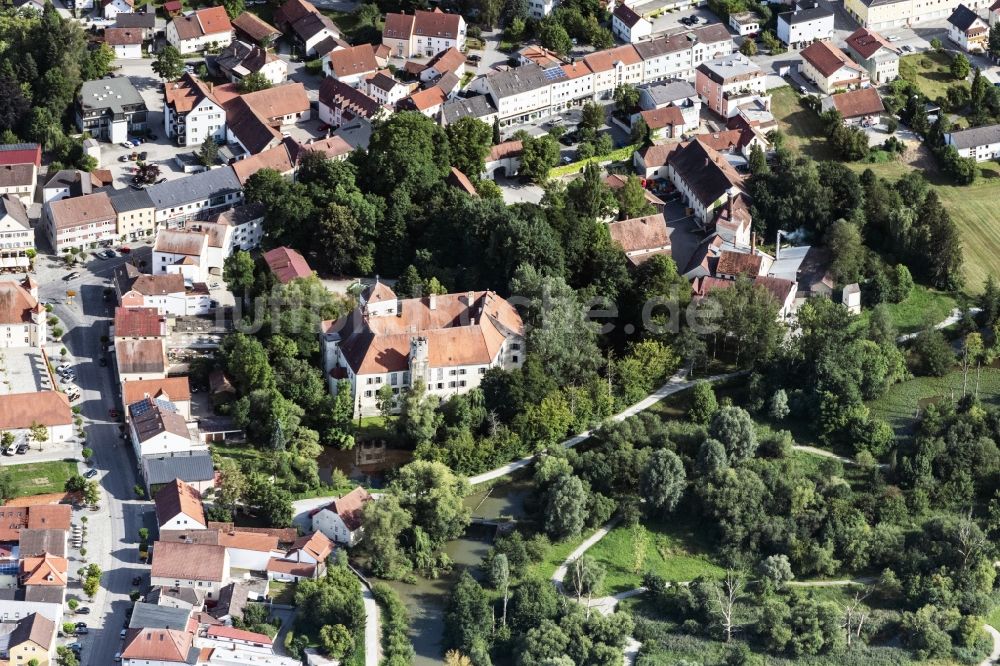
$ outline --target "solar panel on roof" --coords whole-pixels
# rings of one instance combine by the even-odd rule
[[[547,80],[552,80],[564,77],[566,73],[559,67],[555,67],[543,70],[543,74]]]

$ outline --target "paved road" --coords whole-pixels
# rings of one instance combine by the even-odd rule
[[[137,482],[132,454],[119,437],[117,424],[108,419],[108,410],[116,406],[118,392],[113,379],[111,367],[99,367],[98,360],[102,344],[100,338],[107,333],[107,304],[102,300],[107,277],[121,258],[76,268],[82,276],[68,283],[61,279],[68,271],[50,256],[39,255],[37,269],[41,300],[54,303],[55,313],[61,320],[67,333],[63,341],[72,356],[82,396],[77,404],[81,406],[88,446],[94,450],[94,465],[99,471],[102,499],[98,511],[88,512],[88,538],[86,544],[90,561],[98,564],[104,572],[101,589],[90,605],[93,612],[86,619],[91,631],[84,639],[82,665],[105,666],[114,663],[114,654],[120,650],[119,632],[123,627],[132,577],[142,574],[148,582],[148,568],[138,564],[137,533],[144,513],[151,505],[135,501],[132,489]],[[69,302],[65,294],[68,288],[79,294]]]
[[[371,591],[366,585],[362,585],[363,599],[366,615],[365,638],[365,666],[377,666],[380,662],[381,645],[379,608]]]

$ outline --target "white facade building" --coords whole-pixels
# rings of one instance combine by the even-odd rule
[[[834,25],[834,16],[833,12],[815,3],[811,3],[793,11],[778,14],[777,37],[784,43],[791,46],[806,45],[816,40],[829,39],[833,37]]]
[[[954,146],[962,157],[972,157],[978,162],[1000,159],[1000,125],[990,125],[948,133],[945,137],[946,144]]]

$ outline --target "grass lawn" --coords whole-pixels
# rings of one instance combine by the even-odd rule
[[[283,582],[272,580],[268,584],[268,593],[274,603],[290,605],[294,605],[294,597],[297,585],[293,582]]]
[[[900,433],[905,433],[914,424],[917,412],[929,404],[941,399],[954,397],[958,399],[962,395],[963,373],[959,371],[954,371],[943,377],[919,377],[894,385],[879,399],[870,403],[871,409],[879,416],[885,419]],[[980,400],[986,403],[1000,404],[1000,369],[989,367],[982,369],[979,390]],[[975,387],[975,372],[969,372],[969,390],[973,391]]]
[[[929,52],[904,56],[900,60],[899,71],[900,77],[914,83],[922,93],[932,100],[946,96],[948,87],[958,84],[968,88],[970,84],[966,81],[956,81],[950,72],[951,57],[946,53]]]
[[[908,333],[922,330],[947,318],[958,304],[954,296],[948,293],[937,291],[920,285],[916,285],[907,299],[900,303],[887,305],[889,312],[896,327],[900,333]],[[864,310],[859,319],[859,323],[862,327],[867,326],[870,310]]]
[[[3,470],[12,476],[15,486],[15,492],[17,497],[31,496],[65,491],[65,482],[72,476],[78,473],[76,463],[61,461],[46,462],[11,465],[5,465]]]
[[[248,461],[259,461],[263,456],[263,452],[248,443],[241,443],[225,441],[213,442],[209,446],[214,458],[214,459],[229,458],[241,463]]]
[[[725,571],[710,560],[708,554],[710,548],[704,537],[703,530],[693,525],[683,525],[674,520],[669,522],[649,521],[645,523],[648,539],[644,557],[639,568],[641,573],[634,573],[637,550],[633,528],[621,525],[617,527],[589,550],[587,554],[603,564],[607,571],[604,589],[605,594],[618,593],[641,586],[644,572],[655,573],[671,581],[689,581],[699,576],[721,576]]]
[[[923,173],[936,190],[949,213],[958,226],[963,241],[965,288],[970,293],[980,293],[987,275],[1000,273],[1000,234],[996,234],[1000,226],[1000,211],[995,204],[1000,193],[1000,168],[993,162],[979,164],[979,175],[974,183],[968,186],[953,186],[935,169]],[[869,168],[878,176],[893,181],[912,171],[914,167],[900,160],[873,164],[861,162],[847,163],[850,167],[860,173]]]
[[[565,560],[569,555],[583,540],[591,535],[594,530],[587,529],[585,534],[576,539],[570,539],[552,544],[542,561],[529,567],[529,575],[547,580],[553,575],[555,571]]]
[[[801,104],[801,96],[789,86],[772,90],[772,112],[786,138],[786,145],[793,150],[797,150],[818,160],[834,159],[823,132],[822,124],[818,115]]]

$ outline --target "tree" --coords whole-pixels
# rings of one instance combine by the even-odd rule
[[[603,126],[605,122],[605,115],[603,107],[592,101],[588,101],[583,106],[581,112],[581,119],[579,125],[582,128],[595,132]]]
[[[739,629],[738,620],[738,607],[745,597],[743,589],[745,582],[743,576],[730,568],[722,581],[714,581],[708,584],[709,596],[711,611],[718,619],[724,634],[726,643],[731,641],[733,633]]]
[[[990,53],[994,58],[1000,56],[1000,24],[995,23],[990,27],[989,36],[988,49]]]
[[[218,158],[219,146],[211,135],[202,144],[197,154],[197,157],[200,164],[207,167],[214,167]]]
[[[444,662],[446,666],[473,666],[473,663],[470,658],[462,654],[456,650],[448,650],[445,654]]]
[[[494,587],[500,592],[502,600],[502,605],[501,626],[506,626],[507,610],[509,593],[510,575],[510,571],[507,554],[499,553],[493,557],[490,563],[490,579]]]
[[[545,47],[561,55],[567,54],[572,48],[572,41],[566,29],[554,19],[542,20],[540,31],[538,35],[540,43]]]
[[[700,445],[695,467],[699,475],[706,476],[724,470],[728,467],[728,461],[725,448],[722,443],[714,439],[707,439]]]
[[[64,487],[67,492],[81,492],[85,490],[86,484],[86,479],[82,476],[78,474],[74,474],[66,480]]]
[[[485,159],[490,153],[492,134],[491,127],[485,123],[471,116],[467,116],[447,125],[446,131],[451,148],[452,165],[475,182],[485,170]]]
[[[95,480],[91,480],[86,483],[84,490],[84,499],[86,503],[92,506],[96,506],[100,500],[99,486]]]
[[[426,533],[433,548],[440,548],[448,541],[458,538],[465,530],[471,519],[470,510],[463,504],[463,499],[468,493],[468,485],[465,479],[454,474],[446,465],[437,462],[415,461],[399,469],[396,477],[389,486],[389,491],[400,497],[400,505],[412,515],[413,524],[422,528]]]
[[[713,416],[709,429],[710,436],[722,443],[727,452],[729,463],[734,465],[753,457],[757,447],[756,429],[750,416],[743,408],[732,406],[727,406],[719,409]]]
[[[230,19],[234,19],[245,12],[245,4],[244,0],[223,0],[222,3]]]
[[[499,122],[499,118],[495,117],[492,129],[492,144],[496,145],[502,142],[502,137]]]
[[[653,135],[652,131],[645,120],[641,116],[632,123],[629,139],[630,143],[644,146],[653,142]]]
[[[559,162],[559,144],[550,136],[544,135],[540,137],[528,137],[522,140],[522,152],[520,173],[538,183],[545,182],[548,178],[549,170]]]
[[[961,53],[957,53],[952,59],[949,70],[953,78],[957,80],[964,81],[969,75],[971,71],[971,64],[966,56]]]
[[[416,379],[403,397],[397,426],[402,434],[417,447],[428,444],[432,441],[440,422],[440,416],[437,411],[438,397],[426,395],[425,383],[420,379]]]
[[[476,642],[488,640],[492,627],[492,613],[489,602],[484,590],[467,572],[463,570],[452,590],[445,613],[445,623],[444,642],[446,648],[452,648],[471,655]]]
[[[230,291],[245,295],[255,282],[254,269],[254,261],[251,255],[244,250],[237,250],[224,260],[223,277]]]
[[[789,410],[787,394],[784,389],[778,389],[772,396],[769,408],[769,416],[774,420],[778,421],[782,420],[788,416]]]
[[[917,363],[916,370],[919,374],[942,377],[950,371],[955,361],[955,355],[950,345],[942,333],[935,329],[926,329],[917,336],[913,344],[913,350]]]
[[[374,575],[391,579],[399,578],[408,570],[410,565],[399,543],[399,536],[412,526],[412,518],[409,512],[401,506],[399,498],[394,494],[387,494],[377,502],[367,502],[363,508],[365,529],[365,547],[371,555],[370,566]]]
[[[633,174],[629,174],[623,187],[619,188],[616,193],[619,201],[619,218],[624,219],[630,219],[655,214],[655,209],[646,198],[646,192],[640,179]]]
[[[614,90],[613,97],[617,110],[626,117],[630,116],[638,110],[640,95],[638,88],[629,84],[619,84]]]
[[[690,403],[688,411],[688,416],[693,422],[701,424],[707,424],[712,416],[718,408],[717,400],[712,385],[708,382],[702,380],[695,383],[691,390]]]
[[[330,657],[340,660],[350,653],[354,650],[354,639],[349,629],[342,624],[336,624],[332,625],[324,625],[320,631],[319,637],[324,649]]]
[[[584,554],[570,564],[568,573],[569,577],[569,589],[576,596],[578,603],[585,593],[588,597],[588,604],[594,593],[599,591],[603,583],[606,571],[602,565],[590,557]]]
[[[857,282],[861,279],[861,273],[865,257],[865,249],[862,242],[860,231],[857,226],[844,220],[837,220],[829,229],[826,236],[826,242],[830,250],[833,260],[830,266],[830,272],[839,285],[844,285]]]
[[[683,464],[679,457],[674,452],[667,449],[660,449],[653,452],[642,474],[640,481],[640,491],[650,507],[663,514],[671,513],[675,509],[681,498],[686,487],[686,477]]]
[[[185,65],[183,57],[177,48],[171,45],[167,45],[158,53],[152,65],[152,69],[161,79],[168,80],[174,80],[179,78],[183,74]]]
[[[931,47],[934,51],[939,52],[943,49],[943,45],[942,41],[938,38],[932,38],[929,43]]]
[[[79,666],[79,661],[71,650],[65,646],[58,646],[56,649],[57,661],[60,666]]]
[[[238,332],[225,338],[222,345],[222,352],[228,374],[237,390],[244,395],[253,390],[264,390],[273,388],[275,380],[273,370],[264,347],[257,339],[242,333]]]
[[[757,55],[757,49],[755,40],[753,38],[747,37],[741,45],[739,50],[744,56],[751,57]]]
[[[144,185],[154,184],[160,176],[161,171],[159,166],[155,164],[147,162],[139,162],[136,167],[136,171],[133,177],[133,181],[137,184]]]
[[[757,568],[757,572],[760,577],[778,588],[782,587],[788,582],[795,578],[794,577],[788,557],[782,553],[775,555],[771,555],[761,561]]]
[[[36,441],[39,445],[39,452],[42,448],[41,445],[49,439],[49,432],[47,427],[40,423],[33,421],[29,429],[28,436],[31,441]]]
[[[579,477],[569,474],[565,474],[558,477],[551,485],[545,493],[545,514],[544,523],[546,534],[555,539],[563,539],[580,534],[586,520],[586,510],[588,498],[588,491]]]

